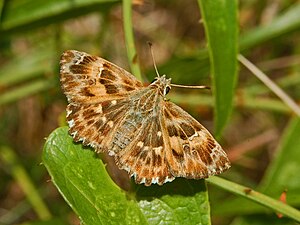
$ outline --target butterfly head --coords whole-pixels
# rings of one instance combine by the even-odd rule
[[[166,79],[166,75],[161,75],[163,76],[157,76],[151,84],[151,86],[157,88],[162,96],[163,96],[167,95],[171,88],[171,78]]]

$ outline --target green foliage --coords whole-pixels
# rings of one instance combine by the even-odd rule
[[[283,191],[287,191],[287,202],[294,204],[299,204],[300,201],[299,196],[299,188],[300,184],[298,179],[290,179],[298,175],[296,175],[295,171],[299,171],[300,160],[299,151],[299,142],[297,141],[300,131],[300,122],[299,118],[293,118],[290,122],[289,126],[287,127],[281,140],[281,143],[278,150],[277,149],[275,160],[270,164],[262,181],[259,188],[260,191],[274,197],[274,198],[278,198]],[[244,199],[239,198],[235,198],[223,204],[219,207],[215,207],[215,213],[218,214],[224,213],[233,215],[238,214],[248,214],[253,213],[264,212],[265,209],[257,205],[253,204],[249,204],[249,202]],[[300,215],[298,215],[298,220],[300,220]]]
[[[192,2],[186,1],[167,1],[154,3],[157,8],[147,5],[139,7],[132,6],[130,1],[123,1],[123,9],[119,0],[55,0],[49,1],[12,0],[0,2],[0,137],[0,193],[0,208],[6,209],[12,202],[16,202],[0,219],[0,224],[64,224],[75,223],[72,209],[85,224],[209,224],[216,218],[216,224],[293,224],[299,220],[299,212],[296,208],[300,206],[298,173],[300,161],[298,136],[300,132],[299,118],[294,118],[290,109],[266,87],[242,69],[236,91],[237,71],[236,56],[238,49],[249,54],[249,58],[267,72],[274,81],[298,102],[300,95],[299,56],[300,3],[296,1],[275,1],[271,8],[271,1],[241,1],[238,8],[237,1],[225,0]],[[229,181],[216,177],[208,178],[210,197],[209,201],[205,181],[178,179],[161,187],[155,185],[150,187],[133,184],[133,190],[126,192],[116,185],[107,174],[104,164],[92,150],[73,143],[65,127],[57,129],[47,138],[42,154],[40,150],[45,136],[57,126],[57,120],[63,125],[65,105],[59,83],[59,56],[64,49],[77,49],[105,57],[121,66],[126,65],[124,61],[126,48],[128,61],[132,72],[139,75],[139,64],[143,66],[150,81],[155,76],[151,62],[148,70],[145,62],[151,61],[146,43],[149,39],[153,42],[156,57],[162,55],[163,60],[157,60],[160,73],[165,74],[175,83],[212,85],[212,91],[172,90],[169,96],[171,100],[183,107],[210,128],[210,109],[214,106],[215,130],[226,150],[237,146],[241,148],[240,159],[232,161],[233,167],[224,175]],[[252,147],[251,152],[245,153],[239,142],[247,142],[267,129],[277,130],[277,136],[266,146]],[[277,200],[283,191],[287,191],[287,206]],[[51,184],[53,183],[68,204],[56,196]],[[97,17],[97,22],[87,22],[82,18]],[[35,222],[27,221],[32,212],[36,215]],[[42,171],[40,153],[47,170]],[[285,217],[278,220],[276,212],[281,212]],[[50,174],[51,182],[46,182],[46,173]],[[23,195],[19,196],[16,187],[21,188]],[[124,17],[119,16],[122,8]],[[240,28],[241,37],[237,37]],[[260,130],[260,124],[266,126]],[[274,62],[268,59],[279,60]]]
[[[299,190],[300,184],[300,179],[290,179],[297,175],[294,171],[300,171],[300,142],[298,141],[300,130],[300,118],[292,118],[284,132],[275,156],[273,161],[269,166],[261,183],[259,188],[262,192],[270,194],[272,196],[279,196],[284,189],[288,192],[287,201],[291,203],[295,203],[300,202]]]
[[[300,24],[300,3],[296,3],[291,6],[283,13],[273,20],[273,21],[266,25],[258,27],[246,33],[241,37],[240,46],[241,50],[250,49],[255,46],[262,43],[274,38],[290,33],[290,32],[299,30]]]
[[[232,110],[233,100],[237,76],[237,47],[238,43],[237,14],[237,0],[227,1],[218,0],[214,1],[199,0],[199,4],[200,6],[206,33],[211,64],[211,72],[213,79],[213,88],[215,99],[215,125],[216,135],[219,136],[224,128],[228,120]]]
[[[118,1],[116,0],[77,0],[75,1],[63,0],[41,1],[23,0],[14,0],[10,1],[6,1],[3,7],[4,12],[2,16],[1,28],[0,32],[2,33],[1,38],[7,37],[9,35],[19,33],[36,28],[42,27],[51,24],[59,22],[66,19],[71,18],[82,15],[102,9],[102,10],[106,10],[108,6],[113,5],[111,4]]]
[[[13,150],[7,147],[4,146],[0,148],[0,157],[5,163],[9,168],[11,172],[15,179],[22,188],[24,192],[25,192],[28,198],[28,200],[32,205],[39,217],[44,220],[47,220],[51,218],[51,213],[49,212],[47,207],[41,198],[29,176],[24,168],[20,163],[18,158],[15,154]]]

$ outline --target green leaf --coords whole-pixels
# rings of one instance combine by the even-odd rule
[[[215,113],[216,119],[215,126],[216,136],[220,135],[228,120],[232,110],[234,93],[237,77],[237,46],[238,42],[237,39],[238,35],[237,22],[237,0],[216,0],[214,1],[198,0],[200,6],[205,28],[211,65],[211,70],[213,78],[213,85],[215,97]]]
[[[143,185],[136,185],[135,199],[133,194],[128,195],[115,184],[108,175],[102,162],[92,150],[88,148],[83,148],[81,144],[74,144],[72,139],[68,134],[67,126],[56,130],[48,137],[44,148],[43,157],[43,161],[52,178],[52,180],[64,198],[85,224],[158,224],[163,221],[166,224],[210,224],[210,218],[209,214],[210,210],[205,184],[203,180],[194,181],[196,180],[177,179],[171,183],[168,183],[162,186],[154,185],[147,187]]]
[[[0,29],[1,34],[1,38],[13,33],[22,33],[33,28],[42,27],[50,24],[54,22],[59,22],[65,20],[69,18],[75,17],[89,13],[95,11],[104,10],[113,3],[117,2],[117,0],[78,0],[74,1],[66,0],[37,1],[29,0],[11,0],[6,2],[3,11],[2,19]]]
[[[286,10],[282,15],[278,16],[270,23],[266,25],[255,28],[249,31],[241,36],[240,47],[241,50],[248,49],[261,44],[266,41],[274,39],[274,38],[288,33],[294,31],[299,31],[300,23],[300,3],[295,3]]]
[[[145,216],[151,223],[148,224],[210,224],[210,216],[209,214],[210,210],[208,202],[208,197],[204,180],[187,180],[183,178],[177,178],[174,182],[165,184],[162,187],[156,186],[149,188],[142,186],[137,190],[137,195],[140,200],[138,204]],[[165,215],[161,217],[157,216],[162,213]],[[147,199],[152,199],[152,201],[147,201]]]
[[[14,85],[22,83],[35,78],[44,76],[45,73],[53,70],[53,64],[51,63],[53,58],[58,58],[51,50],[45,51],[46,50],[37,49],[39,50],[31,51],[29,55],[28,53],[23,54],[21,53],[13,58],[8,62],[0,67],[0,83],[1,87],[7,88]]]
[[[290,179],[296,176],[299,176],[298,172],[300,171],[300,144],[299,140],[300,128],[300,118],[296,117],[291,120],[289,124],[285,130],[280,142],[279,148],[276,153],[274,160],[272,160],[261,183],[260,190],[271,195],[275,196],[279,196],[283,191],[287,190],[287,201],[296,204],[300,204],[300,198],[299,194],[300,186],[300,179]]]
[[[48,76],[55,70],[55,73],[57,73],[56,67],[54,67],[52,62],[55,57],[56,61],[58,56],[49,50],[39,49],[39,48],[35,50],[25,54],[20,53],[20,54],[16,56],[9,62],[4,65],[0,68],[0,87],[2,88],[2,92],[0,94],[0,105],[2,105],[13,102],[26,97],[49,89],[54,87],[57,83],[59,78],[57,77],[52,77]],[[45,74],[48,74],[47,78]]]
[[[50,79],[40,79],[27,84],[25,84],[18,87],[14,89],[8,91],[2,94],[1,92],[0,96],[0,106],[6,104],[10,103],[34,94],[44,91],[53,87],[53,81],[52,83]]]

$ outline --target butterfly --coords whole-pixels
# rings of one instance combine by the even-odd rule
[[[171,79],[167,79],[165,75],[156,77],[150,85],[145,86],[130,73],[116,65],[102,58],[74,50],[67,50],[62,54],[60,62],[60,78],[62,89],[67,98],[68,102],[66,118],[69,126],[69,132],[75,142],[80,142],[84,145],[91,146],[98,153],[104,152],[113,157],[119,168],[127,171],[129,175],[134,177],[136,183],[143,183],[147,186],[154,184],[162,185],[173,180],[177,177],[184,177],[190,179],[201,179],[213,175],[219,174],[230,167],[230,163],[226,154],[210,133],[198,121],[177,105],[169,101],[165,97],[171,89]]]

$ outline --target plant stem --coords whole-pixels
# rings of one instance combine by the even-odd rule
[[[133,74],[140,80],[142,80],[141,73],[138,62],[137,57],[137,55],[135,47],[133,30],[132,19],[132,4],[131,0],[123,0],[123,22],[125,39],[126,45],[127,53],[129,60],[130,67]]]
[[[50,212],[46,205],[43,201],[39,193],[36,191],[37,189],[34,185],[32,181],[24,168],[19,162],[14,152],[11,148],[2,146],[0,150],[0,155],[4,162],[10,169],[12,175],[22,189],[26,196],[28,200],[31,204],[33,208],[41,220],[47,220],[51,218],[52,217]]]
[[[238,60],[247,68],[259,79],[269,88],[289,107],[294,113],[300,117],[300,108],[290,96],[288,95],[278,86],[265,74],[260,70],[253,64],[243,56],[242,55],[238,55]]]
[[[248,187],[244,186],[238,184],[224,179],[216,176],[214,176],[207,179],[205,180],[208,182],[212,184],[214,184],[221,188],[255,202],[271,209],[275,212],[280,213],[295,220],[295,221],[300,222],[300,211],[284,203],[274,199],[261,193],[255,191]]]
[[[293,112],[280,101],[275,99],[269,98],[258,98],[254,96],[252,96],[240,94],[238,98],[237,96],[234,101],[235,106],[252,109],[267,110],[283,113],[290,113]],[[208,106],[212,107],[213,105],[213,101],[212,96],[204,95],[197,94],[199,95],[187,94],[178,93],[174,94],[171,94],[167,96],[174,102],[178,104],[187,104],[193,106]]]

